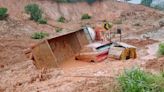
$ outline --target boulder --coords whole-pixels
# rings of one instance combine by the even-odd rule
[[[159,23],[160,27],[163,27],[164,25],[164,19],[160,20]]]

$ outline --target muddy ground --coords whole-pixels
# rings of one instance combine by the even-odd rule
[[[163,57],[158,58],[156,53],[157,53],[158,44],[164,40],[164,28],[159,26],[159,20],[163,19],[164,15],[162,12],[139,5],[134,5],[117,2],[109,1],[101,3],[96,3],[91,6],[85,3],[70,4],[66,5],[61,3],[61,11],[56,9],[56,3],[52,3],[51,1],[27,0],[22,1],[18,0],[4,0],[0,0],[0,6],[4,6],[8,7],[11,15],[8,19],[0,22],[0,92],[65,92],[115,92],[119,91],[119,87],[116,79],[125,69],[129,69],[133,67],[141,67],[144,69],[149,70],[154,72],[158,72],[164,69]],[[108,59],[99,63],[92,63],[77,61],[70,59],[67,63],[63,63],[59,68],[55,69],[45,69],[39,70],[33,65],[33,61],[26,58],[23,52],[25,48],[31,47],[31,45],[40,41],[40,40],[31,39],[32,32],[36,32],[41,31],[48,32],[52,36],[56,34],[55,27],[62,27],[66,29],[73,29],[80,26],[87,24],[94,26],[98,24],[96,23],[100,23],[105,19],[114,22],[114,27],[113,25],[112,32],[119,28],[123,29],[123,42],[126,42],[137,47],[138,58],[134,60],[121,61],[108,58]],[[29,20],[29,16],[23,12],[23,8],[26,4],[31,2],[35,2],[42,6],[46,17],[49,21],[47,25],[41,25]],[[64,24],[54,21],[59,17],[61,12],[70,21]],[[94,19],[81,21],[79,18],[84,13],[88,13],[92,15]],[[122,23],[117,23],[118,19],[122,21]],[[89,8],[83,9],[84,6]],[[13,9],[17,7],[17,10]],[[118,40],[116,37],[114,40]],[[77,5],[79,7],[76,9]]]

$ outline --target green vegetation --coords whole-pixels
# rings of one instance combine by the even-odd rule
[[[42,18],[38,20],[38,23],[41,24],[47,24],[47,20],[43,18]]]
[[[66,19],[62,16],[56,21],[63,23],[65,23]]]
[[[40,24],[47,24],[47,20],[42,17],[42,11],[38,5],[36,4],[29,4],[25,6],[25,10],[27,14],[30,14],[31,18],[31,20],[33,20],[39,23]]]
[[[81,18],[82,20],[87,19],[91,19],[92,17],[88,14],[83,14]]]
[[[164,55],[164,43],[160,43],[159,45],[158,54],[160,55]]]
[[[60,32],[64,29],[61,28],[58,28],[57,27],[56,32]]]
[[[8,9],[3,7],[1,7],[0,10],[0,20],[2,20],[6,18],[7,17],[7,13]]]
[[[27,14],[30,14],[32,20],[36,21],[37,23],[38,20],[42,18],[42,11],[37,4],[27,4],[29,5],[25,6],[25,10]]]
[[[42,39],[49,35],[48,33],[42,32],[36,32],[30,37],[33,39]]]
[[[135,68],[131,70],[126,70],[124,74],[120,75],[118,79],[123,92],[164,92],[164,78],[161,73],[161,75],[153,75],[145,72],[137,68]]]

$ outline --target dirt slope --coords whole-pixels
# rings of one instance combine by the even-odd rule
[[[97,2],[92,5],[88,5],[87,3],[82,3],[64,4],[59,4],[59,5],[52,0],[11,0],[0,0],[0,6],[3,6],[8,8],[9,10],[10,17],[20,20],[22,19],[26,19],[27,16],[25,15],[24,8],[27,4],[32,3],[36,3],[40,5],[43,10],[46,17],[54,20],[58,19],[60,16],[64,16],[65,17],[69,20],[74,20],[76,21],[80,19],[82,14],[87,13],[88,13],[91,15],[92,15],[94,20],[111,19],[115,19],[120,16],[120,15],[125,16],[126,13],[130,13],[129,16],[132,15],[135,15],[139,13],[139,15],[137,16],[145,17],[149,15],[150,18],[157,18],[159,17],[155,10],[147,8],[143,6],[139,5],[133,5],[124,3],[114,2],[111,0],[106,1],[102,2],[101,3]],[[121,14],[124,13],[125,11],[125,14]],[[136,16],[132,16],[134,17]],[[158,16],[155,16],[156,15]]]
[[[66,27],[67,28],[74,29],[74,26],[80,26],[88,23],[96,26],[96,21],[108,20],[113,21],[122,20],[122,23],[120,24],[115,23],[113,29],[114,31],[117,27],[121,27],[124,31],[124,34],[133,36],[135,34],[141,34],[141,33],[159,28],[158,21],[160,18],[164,17],[160,12],[140,5],[134,5],[123,3],[110,1],[106,1],[101,3],[95,3],[90,6],[86,3],[64,4],[56,5],[58,4],[50,0],[0,0],[0,6],[7,7],[9,10],[9,18],[5,21],[0,21],[0,91],[11,92],[29,92],[33,91],[38,92],[65,92],[65,88],[69,92],[113,92],[113,88],[117,87],[116,85],[110,83],[115,83],[114,80],[116,76],[126,68],[131,67],[141,61],[137,60],[134,61],[132,60],[125,62],[114,61],[109,63],[110,60],[101,63],[95,64],[90,64],[87,66],[66,71],[60,69],[44,70],[37,70],[30,60],[28,60],[23,53],[23,50],[28,47],[32,44],[40,41],[31,39],[32,32],[44,31],[50,33],[50,35],[56,34],[54,26]],[[36,3],[40,5],[44,12],[44,16],[49,20],[47,22],[55,26],[46,25],[41,25],[29,20],[29,16],[24,12],[24,6],[29,3]],[[82,14],[87,13],[93,16],[92,20],[81,21],[80,19]],[[65,16],[69,23],[64,24],[54,21],[61,16]],[[141,42],[137,40],[137,46],[143,48],[146,46],[138,45]],[[87,75],[93,76],[94,78],[84,77]],[[130,43],[133,43],[134,39],[132,39],[131,42],[127,41]],[[157,41],[153,41],[151,44]],[[79,78],[75,78],[76,75]],[[78,76],[83,76],[82,78]],[[107,88],[110,86],[112,88]]]

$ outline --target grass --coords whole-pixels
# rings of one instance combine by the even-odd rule
[[[48,33],[42,32],[36,32],[30,37],[33,39],[42,39],[49,35]]]
[[[159,55],[164,55],[164,43],[160,43],[159,45],[158,52]]]
[[[83,14],[81,18],[82,20],[87,19],[91,19],[92,17],[88,14]]]
[[[124,74],[120,75],[118,79],[120,85],[122,89],[122,92],[164,92],[164,78],[161,73],[161,75],[154,75],[147,73],[143,71],[138,68],[133,68],[135,69],[127,70],[126,70]]]
[[[38,23],[41,24],[47,24],[47,20],[43,18],[42,18],[38,20]]]

